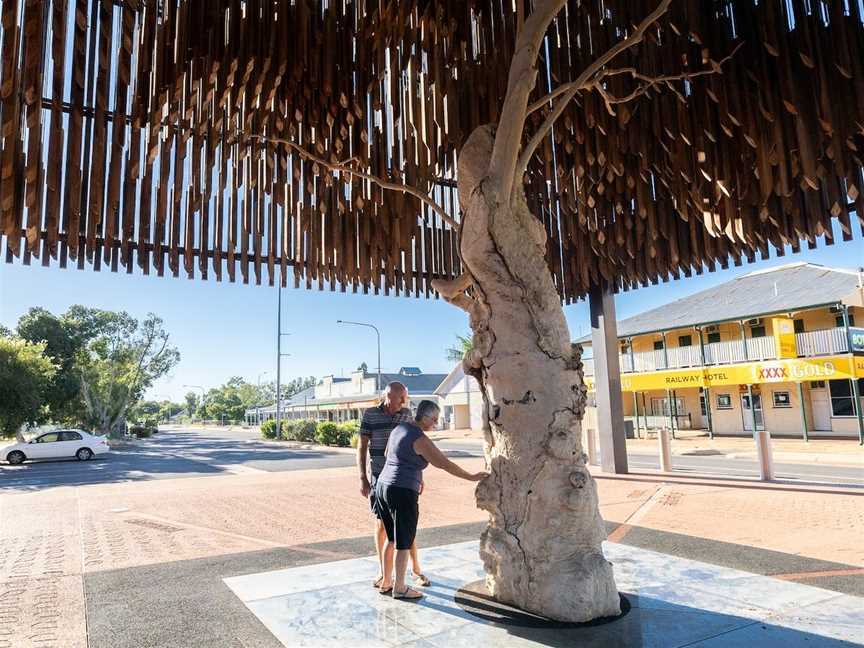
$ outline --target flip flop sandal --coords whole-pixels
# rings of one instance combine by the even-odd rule
[[[383,589],[379,589],[379,594],[384,595],[388,595],[392,593],[393,591],[393,587],[391,586]]]
[[[397,592],[394,588],[392,595],[393,599],[408,600],[418,600],[424,598],[423,594],[409,587],[405,587],[407,588],[401,592]]]
[[[427,576],[421,573],[419,574],[415,574],[414,578],[415,584],[423,587],[427,587],[431,585],[431,583]]]
[[[380,589],[383,579],[383,577],[380,577],[373,581],[372,585],[375,589],[376,588]]]

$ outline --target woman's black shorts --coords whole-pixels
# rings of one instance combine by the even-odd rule
[[[419,492],[407,488],[378,484],[376,496],[377,513],[385,528],[388,540],[393,542],[395,538],[396,550],[409,550],[415,539],[419,516]]]

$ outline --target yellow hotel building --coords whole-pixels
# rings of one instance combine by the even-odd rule
[[[668,426],[674,429],[702,429],[713,435],[751,435],[754,428],[767,430],[776,436],[818,437],[823,436],[864,439],[864,292],[861,273],[800,262],[751,273],[617,323],[624,416],[639,430]],[[593,391],[593,364],[586,349],[585,372],[589,391]],[[590,348],[590,337],[580,341]]]

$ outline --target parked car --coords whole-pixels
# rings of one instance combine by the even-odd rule
[[[105,439],[77,429],[62,429],[44,433],[27,442],[21,443],[16,443],[0,448],[0,458],[4,459],[14,466],[28,460],[39,459],[76,458],[82,461],[86,461],[97,455],[107,453],[110,449]]]

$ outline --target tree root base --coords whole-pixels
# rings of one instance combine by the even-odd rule
[[[585,622],[564,622],[551,619],[528,612],[506,603],[498,602],[489,592],[485,580],[478,580],[465,585],[458,590],[455,595],[455,601],[457,605],[470,614],[482,620],[500,625],[524,628],[551,629],[576,629],[597,626],[612,623],[619,620],[629,613],[631,605],[626,597],[619,593],[621,613],[615,616],[602,617]]]

